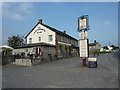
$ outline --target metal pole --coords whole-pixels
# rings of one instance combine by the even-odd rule
[[[85,67],[87,66],[86,61],[86,57],[83,57],[82,60],[82,66]]]

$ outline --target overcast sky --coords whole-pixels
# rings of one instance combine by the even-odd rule
[[[57,28],[55,29],[62,30],[60,31],[66,30],[68,34],[76,38],[77,39],[79,39],[79,32],[77,32],[78,24],[78,17],[79,17],[84,14],[89,16],[89,22],[90,30],[88,31],[88,35],[90,42],[93,42],[95,39],[103,45],[109,45],[109,41],[111,45],[112,44],[118,45],[118,3],[116,2],[72,2],[48,2],[44,3],[40,2],[32,2],[24,3],[26,2],[20,3],[22,2],[16,2],[18,3],[13,2],[5,3],[5,1],[2,5],[2,22],[3,44],[6,44],[7,39],[9,36],[16,35],[26,36],[36,24],[37,23],[39,18],[42,18],[44,23],[51,26]]]

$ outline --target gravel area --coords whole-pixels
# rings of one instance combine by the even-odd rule
[[[5,88],[118,88],[118,63],[115,57],[112,56],[112,54],[102,54],[104,55],[97,56],[98,66],[99,67],[95,68],[82,67],[81,58],[77,57],[70,58],[53,61],[54,62],[45,63],[38,65],[30,67],[24,67],[11,65],[3,66],[2,69],[2,83],[3,83],[2,87]]]

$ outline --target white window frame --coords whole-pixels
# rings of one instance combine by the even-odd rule
[[[53,39],[53,35],[48,35],[48,40],[50,43]],[[51,36],[51,37],[50,38],[50,36]]]
[[[32,43],[32,38],[29,38],[29,43]]]
[[[39,42],[41,42],[41,37],[37,38],[39,39]]]

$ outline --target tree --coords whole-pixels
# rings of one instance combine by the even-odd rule
[[[119,47],[114,45],[111,45],[112,48],[113,46],[113,50],[119,49]]]
[[[22,36],[21,38],[18,34],[17,36],[14,36],[8,37],[8,38],[7,42],[8,40],[8,45],[14,48],[14,47],[22,45],[24,45],[24,40]]]
[[[106,46],[102,47],[107,50],[108,50],[108,47]]]

